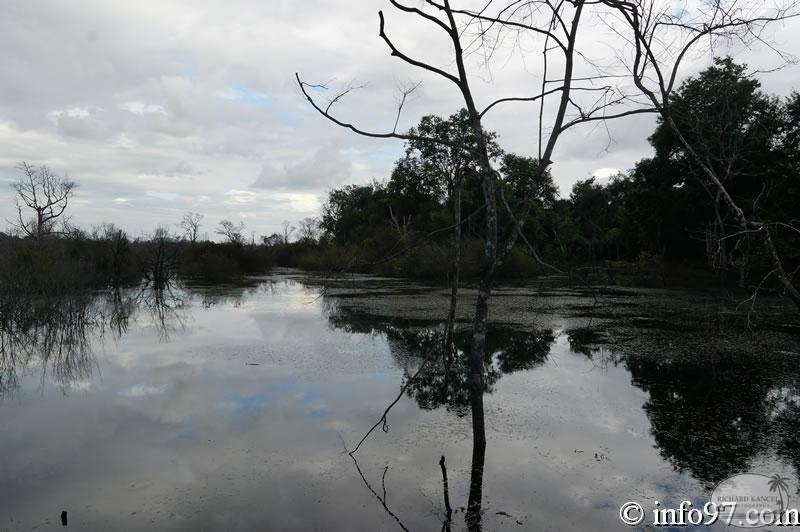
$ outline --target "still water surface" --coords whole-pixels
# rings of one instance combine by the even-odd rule
[[[377,429],[352,459],[347,455],[436,346],[447,292],[396,281],[357,277],[323,289],[319,280],[285,272],[234,287],[176,287],[163,293],[137,290],[38,304],[4,315],[0,339],[0,531],[62,529],[59,516],[64,509],[74,530],[441,530],[447,527],[440,457],[445,456],[454,531],[463,529],[471,476],[472,436],[467,394],[456,383],[445,393],[438,363],[412,381],[388,417],[387,432]],[[520,287],[500,290],[493,309],[485,411],[487,434],[480,517],[483,530],[623,530],[617,510],[627,500],[677,505],[683,499],[704,503],[716,481],[746,470],[792,477],[789,493],[798,503],[796,471],[800,458],[797,345],[756,345],[731,350],[709,347],[717,341],[707,329],[680,326],[688,311],[708,302],[665,292],[618,291],[601,294],[616,308],[634,308],[622,328],[605,314],[587,311],[598,295]],[[642,301],[659,308],[659,318],[641,314]],[[627,335],[638,340],[625,350],[614,340]],[[467,326],[469,297],[466,293],[461,320]],[[663,315],[673,316],[674,329],[664,326]]]

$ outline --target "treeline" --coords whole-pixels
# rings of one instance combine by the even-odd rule
[[[509,280],[557,272],[585,279],[599,273],[604,281],[615,282],[614,270],[681,272],[682,279],[702,278],[701,272],[719,271],[723,279],[745,286],[768,286],[774,270],[759,228],[769,228],[774,247],[792,279],[800,265],[800,93],[783,100],[765,94],[744,68],[727,57],[683,84],[671,100],[670,112],[678,127],[670,128],[661,120],[649,139],[655,154],[609,180],[589,179],[576,182],[568,198],[560,198],[549,172],[536,179],[537,159],[504,152],[495,133],[483,132],[498,171],[493,191],[498,200],[498,234],[507,235],[521,227],[521,236],[498,270],[498,276]],[[476,167],[476,145],[465,110],[446,118],[426,116],[408,134],[406,149],[388,179],[331,190],[319,218],[284,223],[281,233],[247,239],[244,225],[222,220],[214,231],[224,241],[217,243],[200,238],[203,215],[188,212],[173,230],[163,227],[144,237],[132,238],[112,224],[85,231],[70,226],[64,214],[76,185],[43,167],[19,166],[24,177],[16,184],[18,215],[11,236],[0,233],[0,289],[52,294],[60,290],[147,282],[158,285],[178,276],[214,283],[265,272],[274,265],[332,272],[361,272],[421,278],[442,283],[457,273],[466,281],[479,275],[486,223],[485,196]],[[738,205],[747,219],[760,221],[743,230],[732,204]],[[724,188],[711,183],[708,174],[723,181]],[[720,196],[720,189],[732,195],[734,202]]]
[[[234,280],[242,275],[264,273],[274,264],[265,247],[249,243],[199,241],[192,243],[160,227],[151,235],[132,239],[123,231],[109,224],[90,232],[75,229],[38,240],[7,235],[0,237],[0,291],[31,294],[54,295],[87,289],[138,284],[144,282],[161,287],[178,278],[193,279],[210,283]]]
[[[736,217],[684,145],[699,146],[706,165],[711,166],[749,219],[758,219],[772,228],[778,251],[789,272],[800,266],[800,94],[794,93],[784,101],[761,92],[759,82],[746,74],[745,67],[726,57],[682,85],[671,102],[672,115],[689,142],[682,144],[662,119],[649,140],[656,154],[635,164],[632,169],[607,180],[591,179],[576,182],[568,198],[559,198],[550,174],[537,182],[530,182],[537,160],[503,152],[494,133],[486,133],[499,168],[494,191],[499,203],[499,234],[506,234],[517,221],[511,214],[526,197],[535,199],[525,220],[521,239],[499,272],[506,277],[520,277],[556,271],[574,273],[622,262],[676,269],[686,267],[713,269],[740,285],[755,284],[770,271],[770,263],[756,230],[742,231]],[[451,269],[453,225],[460,227],[462,276],[478,274],[484,226],[483,192],[470,155],[469,125],[464,110],[446,119],[429,115],[409,135],[444,139],[448,146],[411,139],[388,180],[343,187],[330,192],[320,222],[323,237],[312,246],[308,241],[298,243],[279,262],[314,269],[359,271],[443,279]]]

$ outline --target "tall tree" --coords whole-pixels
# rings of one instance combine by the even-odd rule
[[[427,190],[429,197],[438,199],[443,196],[445,201],[450,207],[453,217],[452,224],[453,230],[450,277],[451,293],[445,338],[445,376],[449,375],[449,365],[455,353],[454,334],[461,266],[462,204],[462,188],[465,177],[471,173],[476,163],[480,158],[480,147],[473,132],[468,109],[462,109],[445,120],[433,114],[423,117],[418,125],[410,130],[409,134],[412,138],[407,142],[405,160],[402,164],[409,164],[414,167],[426,187],[414,187],[418,190]],[[494,161],[502,155],[502,151],[496,141],[496,133],[481,131],[490,160]],[[438,139],[434,142],[422,139]]]
[[[386,22],[383,12],[379,12],[379,36],[387,46],[392,56],[452,84],[463,101],[476,153],[475,170],[480,182],[484,200],[483,258],[474,313],[470,351],[470,379],[473,432],[473,462],[482,464],[486,445],[483,407],[484,359],[490,300],[497,270],[512,250],[535,203],[532,190],[522,198],[510,229],[499,236],[496,189],[499,174],[492,160],[483,124],[486,113],[501,104],[516,102],[536,103],[541,105],[538,121],[532,124],[538,165],[531,178],[534,182],[549,169],[558,140],[567,129],[584,123],[661,110],[656,99],[651,105],[614,112],[611,108],[627,100],[627,94],[619,94],[618,85],[604,84],[609,78],[601,72],[584,76],[579,68],[589,69],[598,64],[591,61],[588,51],[578,49],[578,37],[583,26],[592,22],[584,17],[593,8],[607,14],[609,9],[618,11],[623,21],[634,20],[630,26],[637,32],[630,40],[636,43],[637,52],[653,43],[649,39],[641,39],[640,12],[650,0],[575,0],[564,2],[545,0],[490,2],[479,11],[454,7],[450,0],[425,0],[421,8],[394,0],[388,0],[395,9],[415,16],[418,21],[444,35],[452,57],[452,69],[438,67],[432,62],[412,57],[398,47],[386,31]],[[491,57],[513,31],[516,43],[522,38],[538,39],[542,84],[531,94],[501,97],[481,108],[473,91],[468,56],[471,51],[469,41],[463,42],[464,30],[479,25],[483,28],[477,41]],[[356,88],[346,87],[337,93],[325,104],[319,102],[311,92],[327,89],[326,85],[306,83],[296,74],[299,88],[311,106],[327,119],[339,126],[369,137],[430,141],[448,145],[446,141],[397,132],[397,124],[408,95],[418,84],[402,94],[393,128],[385,131],[370,131],[336,116],[336,105]],[[468,527],[479,530],[482,476],[476,475],[471,486],[468,504]],[[701,37],[710,33],[716,26],[701,30],[710,22],[701,15],[698,20],[676,22],[678,26],[699,25]],[[641,53],[630,71],[638,88],[641,84]],[[552,112],[544,113],[545,103],[549,95],[555,100]],[[597,97],[585,103],[577,95],[584,91]],[[730,9],[727,13],[741,14],[740,10]],[[750,20],[751,13],[744,13],[745,19]],[[722,0],[711,2],[721,6]],[[686,45],[691,47],[699,38]],[[729,0],[733,5],[741,0]],[[653,64],[652,58],[644,63]],[[653,5],[649,12],[657,11]]]
[[[793,274],[788,272],[774,237],[776,229],[783,226],[765,218],[756,205],[748,206],[736,197],[730,182],[731,172],[738,162],[751,154],[748,139],[752,137],[748,122],[736,124],[736,114],[731,123],[726,120],[716,122],[734,127],[714,131],[699,126],[709,123],[704,117],[683,114],[673,106],[680,70],[686,57],[699,42],[717,43],[728,41],[746,45],[764,42],[764,29],[771,23],[796,16],[800,10],[796,1],[718,0],[700,5],[692,16],[687,16],[682,6],[656,0],[602,0],[604,4],[617,12],[620,24],[616,29],[626,36],[630,61],[628,65],[634,85],[645,99],[647,106],[655,110],[686,156],[697,168],[714,201],[714,207],[724,206],[741,234],[749,235],[761,242],[772,269],[767,275],[776,277],[782,289],[800,311],[800,293],[793,282]],[[731,95],[718,93],[708,103],[713,109],[718,101],[739,97],[753,89],[743,83],[736,86],[742,91]],[[721,146],[716,139],[707,136],[718,134],[728,143]],[[715,114],[725,109],[714,109]]]
[[[583,57],[575,48],[584,6],[593,3],[582,1],[553,3],[542,2],[546,9],[517,10],[513,4],[499,7],[499,11],[489,16],[487,9],[478,13],[452,7],[449,0],[438,3],[432,0],[426,0],[425,6],[433,9],[433,13],[393,0],[389,1],[398,10],[416,15],[420,20],[443,32],[448,39],[454,59],[455,72],[444,70],[430,63],[413,58],[400,50],[386,32],[383,12],[379,12],[379,35],[391,51],[391,55],[454,84],[463,101],[470,130],[471,145],[475,146],[475,172],[481,185],[484,202],[483,256],[470,345],[470,381],[473,430],[473,464],[482,464],[486,445],[483,407],[484,359],[490,300],[497,270],[515,244],[532,209],[533,192],[521,199],[519,211],[513,215],[513,225],[501,243],[498,237],[498,216],[496,192],[498,173],[492,161],[490,143],[482,124],[485,114],[498,105],[514,101],[541,102],[551,94],[558,100],[555,116],[546,125],[542,114],[538,124],[539,164],[531,179],[535,181],[547,171],[557,142],[566,125],[568,110],[574,90],[581,90],[574,79],[575,63]],[[462,40],[462,27],[476,21],[496,23],[504,27],[514,26],[512,32],[528,31],[532,37],[539,37],[544,54],[545,84],[534,95],[502,97],[480,109],[474,95],[467,66],[465,46]],[[445,140],[419,136],[415,133],[397,134],[397,120],[392,131],[380,133],[367,131],[336,117],[332,112],[333,106],[354,89],[350,86],[332,98],[327,105],[320,105],[309,92],[316,87],[305,82],[297,75],[299,87],[311,105],[325,117],[338,125],[367,136],[438,142],[447,145],[453,144]],[[468,503],[468,525],[472,530],[480,527],[482,473],[473,476]],[[553,76],[555,87],[546,85],[552,74],[547,71],[547,54],[555,52],[563,54],[560,73]],[[582,110],[570,123],[577,124],[607,108],[609,103],[601,97],[600,104]],[[613,87],[598,87],[587,82],[583,90],[599,90],[607,95],[613,92]],[[398,117],[408,96],[404,91],[398,110]]]
[[[779,102],[768,97],[759,90],[760,82],[746,75],[745,65],[738,65],[730,58],[716,59],[714,65],[682,84],[671,99],[670,112],[678,131],[682,132],[683,138],[718,176],[721,184],[738,202],[748,218],[763,217],[763,207],[775,190],[778,178],[784,173],[779,145],[782,115]],[[706,235],[711,263],[724,270],[732,264],[734,250],[742,244],[740,238],[729,238],[730,234],[739,230],[740,226],[735,213],[723,198],[722,190],[709,180],[681,142],[675,130],[662,119],[651,140],[658,156],[675,161],[684,169],[685,181],[697,180],[709,196],[707,204],[713,206],[713,216]]]
[[[387,218],[388,210],[386,188],[383,184],[375,182],[364,185],[348,185],[331,191],[326,201],[323,205],[320,227],[339,244],[349,244],[356,240],[363,226],[381,226]]]

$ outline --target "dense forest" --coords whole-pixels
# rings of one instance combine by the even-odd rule
[[[411,132],[420,137],[444,139],[442,143],[408,141],[389,178],[330,190],[320,218],[285,224],[282,233],[247,239],[245,227],[223,219],[215,231],[224,241],[216,243],[199,238],[203,216],[189,212],[174,230],[162,225],[151,236],[133,239],[111,223],[85,232],[70,225],[63,214],[75,186],[44,167],[20,166],[25,178],[17,183],[19,217],[0,241],[0,281],[4,287],[36,293],[148,281],[159,284],[174,276],[216,282],[265,271],[272,266],[293,266],[311,270],[365,272],[422,278],[439,283],[449,279],[454,259],[461,267],[461,278],[468,281],[478,273],[485,213],[467,110],[462,110],[448,117],[425,116]],[[607,180],[591,178],[576,182],[569,197],[560,197],[549,172],[532,181],[538,160],[504,151],[498,134],[485,132],[490,154],[499,171],[496,181],[499,228],[513,225],[512,214],[527,194],[536,198],[524,221],[524,233],[497,273],[502,278],[517,279],[552,273],[617,282],[614,272],[648,271],[662,275],[692,271],[682,279],[708,279],[698,272],[714,272],[729,285],[772,287],[769,257],[753,231],[740,231],[735,215],[675,134],[661,119],[649,139],[655,155],[634,163],[631,169]],[[800,262],[800,93],[783,100],[764,93],[745,67],[726,57],[682,84],[670,102],[671,111],[690,146],[701,146],[702,158],[724,176],[726,188],[748,215],[773,228],[772,237],[788,272],[796,272]],[[38,205],[25,195],[50,186],[54,205]]]
[[[769,269],[761,248],[746,234],[737,234],[733,217],[681,147],[671,130],[660,123],[649,139],[656,155],[636,162],[632,169],[605,181],[592,178],[576,182],[568,198],[559,198],[549,173],[534,185],[536,202],[525,223],[524,238],[504,268],[506,275],[525,275],[557,270],[568,271],[612,261],[684,264],[718,269],[742,283]],[[300,259],[299,265],[316,268],[345,267],[342,257],[360,257],[353,265],[404,275],[443,273],[447,263],[442,261],[455,201],[460,203],[465,266],[468,272],[473,256],[480,253],[479,232],[483,230],[480,183],[459,150],[410,142],[388,181],[346,186],[331,192],[320,223],[330,242]],[[745,74],[745,67],[724,58],[698,76],[685,82],[672,102],[675,115],[686,122],[679,125],[706,144],[712,164],[728,167],[726,185],[741,205],[782,228],[778,243],[785,261],[796,267],[800,249],[796,224],[800,218],[798,166],[800,159],[800,95],[795,93],[785,102],[761,92],[759,82]],[[502,151],[498,137],[491,135],[493,155],[499,163],[498,195],[511,209],[499,209],[500,227],[511,225],[510,215],[537,160]],[[465,111],[447,118],[425,117],[417,127],[429,134],[446,135],[458,144],[468,136]],[[461,197],[454,199],[454,182],[461,173]],[[395,253],[397,260],[385,261]]]

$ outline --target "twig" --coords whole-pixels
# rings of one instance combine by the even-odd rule
[[[426,359],[415,374],[407,380],[405,384],[401,388],[397,396],[389,405],[378,420],[367,432],[361,439],[354,449],[348,453],[351,457],[356,453],[364,442],[379,425],[385,434],[389,430],[387,422],[387,416],[390,410],[397,404],[404,394],[409,385],[418,377],[432,360],[438,359],[438,356]]]

